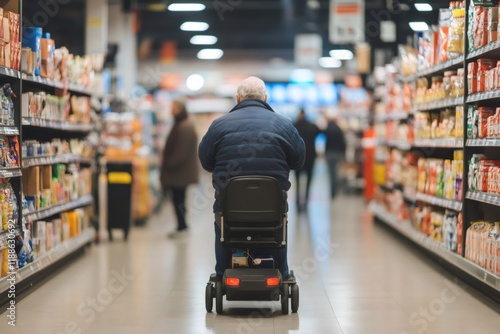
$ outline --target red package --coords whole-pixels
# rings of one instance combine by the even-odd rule
[[[473,94],[477,92],[477,73],[478,65],[476,62],[472,62],[468,64],[468,88],[469,94]],[[500,60],[497,65],[500,66]]]
[[[439,46],[438,63],[440,63],[444,62],[448,60],[448,45],[449,31],[449,27],[447,26],[440,26],[439,29]]]
[[[484,92],[486,89],[486,71],[487,71],[497,66],[497,60],[484,58],[482,58],[477,61],[478,66],[477,71],[477,91],[480,92]]]
[[[479,107],[478,110],[478,134],[479,138],[486,138],[488,135],[488,128],[487,126],[489,117],[494,115],[495,113],[495,109],[491,107]]]

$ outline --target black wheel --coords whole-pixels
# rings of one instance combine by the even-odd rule
[[[297,284],[293,284],[291,287],[291,305],[292,313],[296,313],[298,311],[299,305],[299,288]]]
[[[281,309],[283,314],[288,314],[289,312],[289,285],[287,284],[283,284],[283,292],[281,296]]]
[[[222,282],[217,282],[215,286],[215,290],[216,306],[216,310],[217,314],[222,314],[223,310],[223,291]]]
[[[211,312],[212,312],[213,305],[214,291],[213,285],[211,283],[207,283],[206,290],[205,300],[206,304],[206,311],[210,313]]]

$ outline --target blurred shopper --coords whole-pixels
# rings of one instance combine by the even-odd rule
[[[174,124],[169,134],[163,151],[163,155],[160,180],[165,196],[169,193],[171,194],[177,220],[177,230],[169,234],[169,238],[175,238],[185,233],[188,228],[186,221],[186,206],[185,202],[187,186],[198,182],[197,137],[193,123],[189,119],[184,103],[178,100],[172,102],[172,115],[174,118]]]
[[[325,154],[328,166],[330,179],[330,191],[332,200],[337,194],[340,183],[338,173],[339,163],[345,158],[346,144],[344,134],[334,117],[330,117],[326,129],[323,131],[326,138],[325,150]]]
[[[320,130],[317,125],[307,120],[304,109],[301,109],[299,113],[297,121],[294,125],[305,144],[306,152],[304,166],[300,169],[295,171],[296,181],[296,200],[297,210],[301,211],[307,209],[307,205],[309,198],[309,192],[312,179],[314,166],[316,158],[316,150],[315,145],[316,137],[320,134]],[[300,183],[301,175],[306,174],[306,181],[305,196],[302,202],[302,195],[300,191]]]
[[[223,247],[220,242],[220,209],[218,201],[218,194],[222,192],[231,177],[246,175],[264,175],[274,177],[285,191],[290,189],[289,175],[290,169],[300,169],[304,163],[305,155],[304,143],[290,120],[275,113],[271,107],[266,103],[267,99],[264,82],[260,79],[255,77],[249,77],[241,82],[238,88],[236,97],[237,105],[226,115],[215,120],[202,140],[199,147],[199,157],[204,169],[212,173],[212,180],[216,193],[214,207],[214,212],[216,217],[215,232],[216,274],[221,277],[225,269],[229,267],[231,262],[231,250]],[[287,250],[286,246],[272,252],[283,277],[288,278]]]

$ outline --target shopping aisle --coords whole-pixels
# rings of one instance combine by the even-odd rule
[[[298,314],[282,315],[279,303],[225,302],[225,315],[206,314],[204,302],[205,283],[213,269],[213,225],[211,212],[212,192],[208,175],[190,197],[190,234],[182,240],[168,240],[165,235],[174,225],[172,207],[168,204],[147,227],[132,230],[129,243],[122,242],[117,234],[114,242],[94,246],[83,256],[17,304],[17,328],[8,327],[4,313],[0,325],[0,333],[90,333],[95,334],[162,333],[260,333],[342,333],[346,334],[469,333],[500,333],[500,307],[438,268],[419,252],[407,245],[385,229],[371,223],[362,200],[357,197],[346,196],[337,198],[330,207],[325,166],[320,160],[317,166],[313,192],[308,214],[295,215],[295,208],[291,207],[289,236],[290,240],[289,263],[295,271],[300,287],[300,306]],[[290,204],[294,204],[294,192],[290,191]]]

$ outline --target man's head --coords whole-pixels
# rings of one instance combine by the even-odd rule
[[[237,91],[236,99],[238,103],[248,99],[255,99],[260,100],[266,102],[267,100],[267,96],[264,82],[260,79],[256,77],[251,76],[242,81],[239,85]]]

